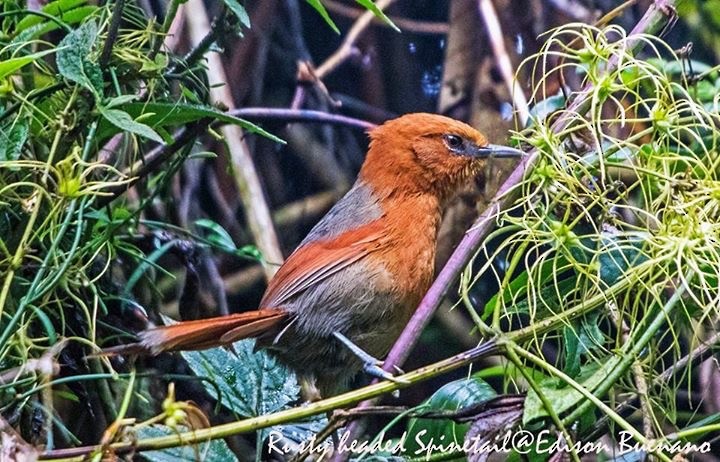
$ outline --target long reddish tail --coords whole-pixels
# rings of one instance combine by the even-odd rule
[[[148,329],[139,333],[140,340],[137,344],[124,345],[107,349],[102,352],[107,355],[152,353],[157,354],[167,351],[190,350],[198,350],[227,344],[242,339],[255,337],[267,331],[278,324],[289,316],[286,310],[274,308],[263,309],[225,316],[189,321],[179,322],[175,324]]]

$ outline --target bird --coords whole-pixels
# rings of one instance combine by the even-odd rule
[[[387,354],[432,282],[438,231],[443,210],[457,190],[481,170],[488,157],[520,157],[524,152],[505,146],[489,144],[486,137],[468,124],[440,115],[425,113],[410,113],[388,121],[369,131],[369,148],[354,185],[313,228],[281,266],[269,283],[258,309],[225,316],[183,322],[146,329],[138,334],[139,340],[133,347],[154,354],[170,351],[203,349],[232,343],[241,339],[256,338],[256,348],[264,349],[296,373],[301,382],[309,387],[312,396],[327,397],[342,390],[362,370],[373,376],[393,380],[393,375],[382,370],[379,358]]]

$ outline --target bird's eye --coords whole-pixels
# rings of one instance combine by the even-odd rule
[[[464,148],[464,140],[460,137],[456,135],[445,135],[444,138],[445,143],[450,150],[457,152],[461,152]]]

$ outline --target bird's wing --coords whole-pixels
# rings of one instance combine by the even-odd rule
[[[260,307],[281,306],[300,293],[364,258],[373,252],[381,249],[384,245],[383,237],[385,233],[375,223],[371,224],[343,233],[328,240],[321,240],[305,244],[299,248],[290,256],[271,281],[261,303]]]

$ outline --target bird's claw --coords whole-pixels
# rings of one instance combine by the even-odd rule
[[[365,363],[363,367],[363,371],[370,376],[378,379],[391,381],[398,384],[409,384],[410,382],[404,379],[395,376],[389,372],[386,371],[381,367],[383,363],[380,361],[375,360],[374,362]]]

